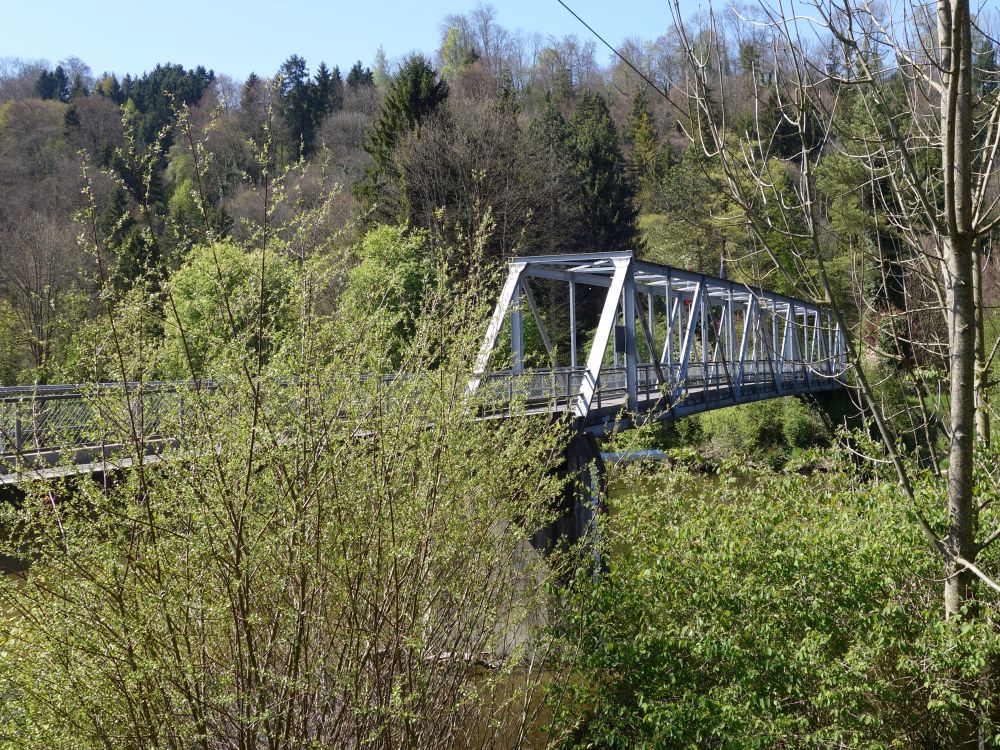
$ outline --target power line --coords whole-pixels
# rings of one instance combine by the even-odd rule
[[[669,96],[662,90],[630,61],[626,58],[613,46],[608,42],[592,27],[585,21],[571,8],[562,0],[557,0],[570,14],[586,28],[624,63],[630,68],[669,103],[676,106],[671,100]]]

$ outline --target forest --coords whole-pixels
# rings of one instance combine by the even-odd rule
[[[0,387],[75,383],[92,395],[106,443],[122,446],[131,469],[98,482],[56,473],[16,488],[0,510],[0,748],[365,748],[1000,747],[1000,454],[990,434],[1000,393],[1000,21],[995,8],[948,0],[896,10],[837,0],[793,18],[769,1],[683,18],[655,39],[627,38],[611,49],[585,29],[558,39],[504,28],[490,4],[441,19],[438,49],[391,59],[380,46],[370,64],[299,57],[241,79],[166,62],[140,74],[94,73],[83,60],[0,60]],[[608,467],[595,532],[573,545],[531,546],[574,484],[563,455],[572,424],[533,416],[477,422],[468,373],[511,257],[630,250],[642,259],[762,287],[831,308],[848,342],[849,384],[842,398],[782,397],[619,431],[603,441],[608,451],[658,450],[667,460]],[[158,383],[184,383],[192,395],[159,406],[173,442],[149,455],[141,394]],[[555,330],[566,305],[561,288],[538,287],[539,317]],[[524,340],[529,367],[566,358],[567,338],[551,354],[530,325]],[[122,383],[119,403],[101,394]]]

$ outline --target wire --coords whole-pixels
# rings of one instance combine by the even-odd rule
[[[630,61],[626,58],[613,46],[608,42],[592,27],[585,21],[571,8],[562,0],[557,0],[570,14],[586,28],[624,63],[646,82],[651,87],[667,101],[676,107],[668,95]]]

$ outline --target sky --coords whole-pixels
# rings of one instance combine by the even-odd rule
[[[357,59],[370,66],[380,43],[391,61],[415,50],[431,54],[439,47],[441,22],[447,14],[470,12],[478,0],[412,0],[405,2],[378,0],[291,0],[287,5],[278,0],[173,0],[157,2],[129,0],[0,0],[3,10],[0,32],[0,57],[43,58],[53,63],[74,55],[89,65],[96,76],[104,72],[141,74],[159,63],[179,63],[187,67],[201,65],[242,81],[250,72],[271,76],[291,53],[303,56],[311,72],[321,60],[346,71]],[[568,5],[614,46],[627,37],[653,39],[664,33],[671,23],[668,0],[566,0]],[[593,38],[556,0],[493,0],[501,26],[558,37],[573,33],[583,40]],[[698,0],[683,0],[682,8],[696,11]],[[599,43],[598,60],[605,62],[609,53]]]

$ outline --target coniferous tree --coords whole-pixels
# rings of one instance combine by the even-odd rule
[[[106,73],[94,85],[93,93],[97,95],[105,97],[118,104],[124,103],[121,93],[121,84],[115,75]]]
[[[625,161],[620,151],[618,134],[605,99],[597,93],[584,93],[570,121],[570,138],[573,154],[573,171],[579,184],[581,207],[581,233],[577,240],[580,250],[603,251],[637,249],[640,242],[636,223],[635,190],[627,175]]]
[[[547,94],[540,112],[529,128],[529,139],[537,167],[536,178],[540,184],[538,190],[544,199],[538,210],[537,220],[542,241],[539,251],[550,254],[572,251],[579,233],[580,205],[578,188],[573,170],[574,157],[569,125],[553,101],[552,96]]]
[[[374,75],[371,69],[363,66],[359,59],[351,68],[346,79],[347,87],[352,91],[356,91],[361,88],[375,86]]]
[[[40,99],[68,102],[71,97],[70,82],[62,66],[58,64],[53,72],[43,71],[36,82],[36,92]]]
[[[388,59],[383,47],[380,45],[376,53],[374,61],[373,79],[373,84],[383,91],[386,88],[390,80],[389,64]]]
[[[635,96],[628,116],[626,134],[631,150],[628,165],[628,172],[636,190],[638,206],[643,211],[653,211],[660,198],[662,183],[669,165],[669,153],[661,148],[658,134],[648,107],[645,89],[641,87]]]
[[[421,55],[415,55],[408,58],[390,84],[382,107],[364,149],[373,157],[374,165],[369,169],[366,181],[358,186],[357,193],[359,198],[370,203],[375,199],[379,183],[386,179],[392,170],[390,164],[393,151],[403,135],[414,129],[443,103],[448,95],[448,86],[438,75],[428,60]]]
[[[331,112],[338,110],[343,106],[343,83],[339,67],[335,67],[331,70],[326,66],[325,62],[321,62],[317,69],[315,77],[315,97],[314,126],[321,124],[323,118]]]
[[[310,80],[305,60],[300,56],[292,54],[282,65],[279,71],[281,82],[282,116],[286,131],[285,138],[286,158],[310,155],[313,149],[316,121],[314,112],[315,98],[315,84]]]

